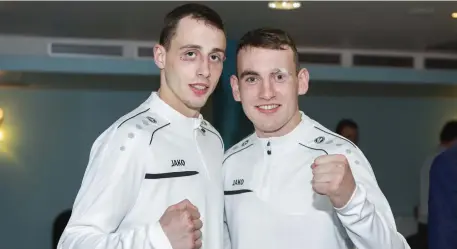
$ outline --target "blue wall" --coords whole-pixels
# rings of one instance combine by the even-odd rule
[[[0,189],[2,224],[0,231],[2,235],[2,248],[15,249],[50,249],[52,222],[57,214],[72,205],[86,166],[90,148],[95,138],[112,122],[139,104],[149,95],[149,91],[110,91],[1,89],[0,94],[0,106],[5,109],[6,116],[4,127],[7,131],[7,141],[1,145],[3,152],[6,148],[12,153],[0,152]],[[341,117],[351,117],[359,122],[361,129],[361,147],[371,161],[381,187],[387,196],[396,215],[410,215],[417,201],[418,191],[418,169],[425,155],[437,141],[437,133],[445,120],[456,116],[457,100],[437,97],[422,97],[406,98],[335,96],[311,96],[302,97],[300,103],[302,109],[309,115],[328,127],[332,128]]]
[[[151,91],[62,90],[42,89],[18,89],[0,88],[0,107],[4,108],[6,116],[4,127],[7,137],[6,142],[0,144],[0,189],[2,224],[0,231],[2,235],[1,248],[16,249],[51,249],[51,232],[53,219],[61,211],[71,207],[79,187],[86,166],[90,148],[94,140],[108,125],[143,101]],[[379,183],[387,197],[396,215],[411,215],[413,206],[417,203],[418,191],[419,168],[426,154],[437,142],[437,135],[442,124],[449,118],[456,117],[457,98],[446,98],[442,96],[422,96],[388,97],[384,96],[366,97],[351,95],[342,96],[337,88],[325,89],[325,96],[312,94],[319,87],[312,87],[321,83],[312,81],[310,95],[300,98],[300,108],[310,116],[329,128],[333,128],[339,119],[345,117],[355,118],[361,128],[361,147],[372,164]],[[213,107],[214,124],[225,138],[227,148],[251,131],[252,127],[246,120],[239,105],[232,100],[228,77],[234,70],[233,43],[229,43],[229,53],[223,78],[213,98]],[[310,67],[311,79],[314,79],[314,71],[323,68]],[[331,69],[327,67],[326,72],[321,71],[319,78],[329,73]],[[341,77],[351,73],[343,70],[339,72]],[[84,80],[87,86],[98,82]],[[449,82],[453,75],[447,75],[445,81]],[[418,88],[411,85],[411,91]],[[58,83],[57,78],[53,78],[54,83]],[[68,83],[63,78],[61,84]],[[389,79],[393,83],[394,75]],[[369,76],[359,73],[365,78]]]
[[[63,210],[71,207],[79,187],[86,166],[91,145],[97,136],[113,122],[118,118],[136,106],[148,96],[149,92],[70,91],[58,90],[9,90],[1,89],[0,94],[0,105],[5,111],[6,118],[3,127],[6,131],[6,141],[0,144],[0,194],[1,202],[0,209],[2,224],[0,231],[2,235],[2,240],[0,248],[17,249],[51,249],[51,239],[52,223],[55,216]]]

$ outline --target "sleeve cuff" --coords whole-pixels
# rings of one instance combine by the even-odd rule
[[[170,242],[168,238],[164,232],[160,224],[161,223],[157,221],[156,223],[151,225],[149,231],[149,235],[152,246],[155,249],[173,249]]]
[[[353,209],[358,206],[363,205],[366,199],[366,192],[364,188],[358,182],[354,191],[350,199],[346,204],[346,205],[340,208],[335,208],[336,212],[340,215],[351,215],[358,212]]]

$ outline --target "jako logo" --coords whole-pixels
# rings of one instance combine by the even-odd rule
[[[172,161],[172,165],[171,165],[172,167],[179,166],[185,166],[185,161],[183,160],[170,160]]]
[[[232,181],[234,182],[233,183],[232,186],[241,185],[245,184],[244,183],[244,179],[236,179]]]

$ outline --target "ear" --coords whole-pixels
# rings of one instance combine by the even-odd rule
[[[303,69],[300,70],[298,74],[298,93],[299,95],[303,95],[307,93],[309,86],[309,75],[308,70],[303,68]]]
[[[162,45],[158,44],[157,43],[154,47],[154,59],[155,63],[159,69],[163,69],[165,67],[166,59],[166,50]]]
[[[232,90],[232,93],[235,101],[239,102],[241,101],[239,87],[239,83],[238,79],[236,75],[232,75],[230,78],[230,82]]]

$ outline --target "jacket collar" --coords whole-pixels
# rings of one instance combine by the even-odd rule
[[[150,96],[146,102],[146,105],[151,109],[149,110],[156,113],[163,118],[168,122],[169,122],[171,127],[175,128],[175,130],[183,134],[191,134],[193,137],[193,132],[195,129],[199,129],[204,117],[200,114],[197,118],[191,118],[184,115],[177,111],[169,105],[162,100],[159,96],[157,92],[152,92]]]
[[[260,143],[265,146],[270,142],[270,145],[276,147],[279,145],[283,145],[292,143],[295,144],[301,142],[306,136],[310,132],[310,128],[314,127],[312,120],[301,111],[299,111],[301,116],[301,121],[292,131],[285,135],[276,137],[272,137],[260,138],[254,131],[254,139]]]

